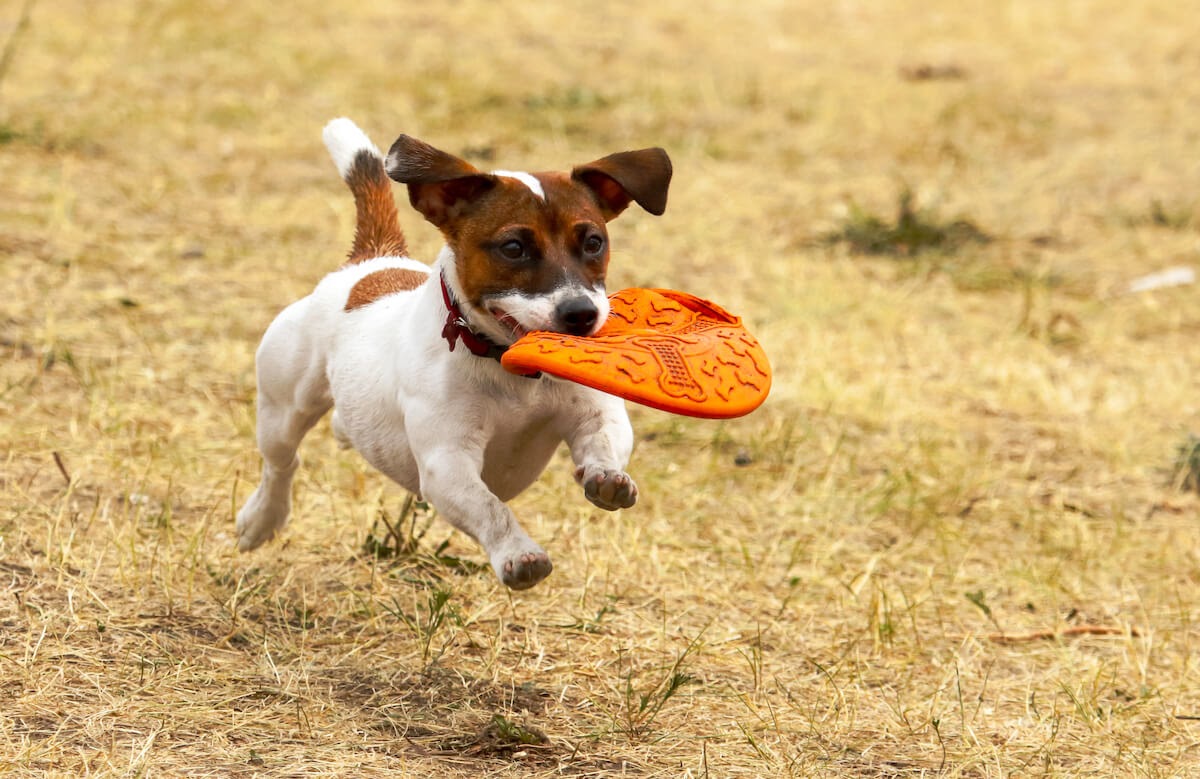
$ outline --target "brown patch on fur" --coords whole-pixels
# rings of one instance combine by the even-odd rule
[[[356,206],[356,228],[354,242],[347,264],[355,264],[378,256],[407,256],[406,242],[398,220],[398,215],[389,179],[382,163],[373,153],[364,150],[359,152],[346,177],[346,182],[353,194]]]
[[[351,290],[344,308],[347,312],[369,304],[388,295],[417,288],[427,280],[428,274],[424,272],[405,268],[387,268],[367,274],[355,284]]]

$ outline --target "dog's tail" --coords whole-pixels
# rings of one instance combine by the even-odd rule
[[[400,227],[391,182],[385,170],[383,156],[362,130],[347,118],[337,118],[327,124],[323,132],[323,140],[339,172],[353,193],[357,212],[354,242],[347,263],[352,264],[381,256],[406,256],[407,250],[404,234]]]

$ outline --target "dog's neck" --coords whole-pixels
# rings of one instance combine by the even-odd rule
[[[446,314],[441,335],[447,342],[449,350],[453,352],[460,341],[473,355],[498,360],[508,347],[500,343],[474,321],[480,313],[462,298],[456,264],[456,255],[449,246],[444,246],[432,268],[436,275],[444,310]]]
[[[448,342],[449,351],[453,352],[459,341],[474,355],[494,360],[498,363],[509,347],[497,343],[487,335],[473,327],[455,290],[457,286],[457,276],[455,272],[455,255],[449,247],[444,247],[432,271],[438,275],[438,285],[446,316],[440,336]],[[535,379],[541,378],[543,374],[539,372],[515,374],[524,378]]]
[[[448,343],[450,351],[454,351],[458,340],[474,355],[498,360],[508,348],[495,343],[485,336],[474,331],[465,317],[447,283],[444,271],[440,271],[439,279],[443,301],[447,311],[447,316],[441,334]]]

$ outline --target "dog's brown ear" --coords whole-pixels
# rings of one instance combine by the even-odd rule
[[[496,177],[482,172],[463,160],[407,135],[400,135],[390,148],[385,165],[388,174],[393,180],[407,185],[411,204],[432,223],[443,230],[475,199],[496,185]]]
[[[647,211],[658,216],[665,211],[668,189],[672,174],[672,165],[666,152],[661,147],[616,153],[573,169],[571,177],[589,187],[595,194],[607,221],[619,215],[634,200]]]

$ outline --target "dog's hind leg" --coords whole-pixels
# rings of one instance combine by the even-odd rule
[[[263,459],[262,480],[238,513],[236,523],[239,551],[252,550],[273,537],[287,522],[291,507],[291,482],[299,462],[297,450],[303,437],[333,405],[325,372],[324,351],[313,343],[311,333],[304,325],[308,299],[303,299],[284,310],[268,329],[258,350],[256,361],[258,382],[257,411],[257,441]]]

